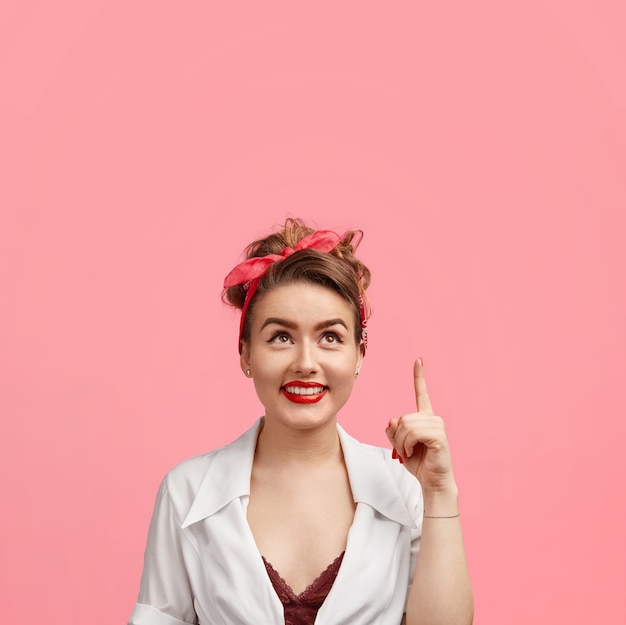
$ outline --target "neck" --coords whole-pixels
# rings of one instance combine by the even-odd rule
[[[265,418],[258,438],[255,454],[255,462],[267,465],[292,466],[314,464],[318,465],[326,461],[341,460],[342,456],[340,443],[335,420],[318,428],[299,430],[268,422]]]

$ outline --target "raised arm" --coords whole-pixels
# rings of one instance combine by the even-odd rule
[[[453,474],[448,443],[443,420],[434,413],[426,387],[422,362],[420,358],[414,364],[414,380],[417,411],[390,420],[386,433],[394,449],[393,454],[421,484],[424,498],[424,516],[419,557],[409,597],[405,619],[406,625],[470,625],[473,621],[473,599],[465,555],[458,501],[458,490]]]

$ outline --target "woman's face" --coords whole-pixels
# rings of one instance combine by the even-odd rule
[[[334,420],[338,412],[349,398],[355,379],[355,372],[360,368],[362,359],[360,346],[355,341],[354,313],[349,303],[333,290],[310,283],[298,283],[274,289],[258,296],[254,306],[249,341],[243,345],[241,360],[242,370],[250,369],[258,397],[264,406],[266,420],[273,420],[289,427],[300,429],[316,428]]]

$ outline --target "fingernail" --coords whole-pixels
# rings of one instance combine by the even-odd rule
[[[422,357],[419,357],[418,360],[421,368],[422,367],[425,365],[423,365],[423,361]]]
[[[403,460],[401,456],[398,456],[398,459],[401,464],[404,464]]]
[[[395,449],[396,448],[393,448],[392,453],[392,458],[395,459],[397,458],[397,453]]]

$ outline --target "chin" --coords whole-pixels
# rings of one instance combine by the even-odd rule
[[[278,422],[286,426],[296,430],[306,430],[315,429],[336,423],[336,414],[321,413],[318,411],[308,411],[306,410],[292,411],[286,414],[270,416],[268,420]]]

